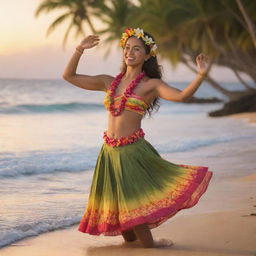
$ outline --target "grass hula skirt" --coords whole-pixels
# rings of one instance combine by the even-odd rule
[[[120,235],[123,231],[132,229],[134,226],[146,223],[150,229],[155,228],[176,214],[180,210],[192,207],[197,203],[207,188],[212,176],[212,172],[208,170],[208,167],[176,164],[168,161],[161,157],[155,148],[142,136],[131,137],[126,144],[115,146],[106,140],[101,147],[96,163],[90,190],[88,204],[80,223],[78,230],[84,233],[95,235],[115,236]]]

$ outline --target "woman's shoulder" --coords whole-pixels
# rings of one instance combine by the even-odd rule
[[[145,95],[150,95],[148,101],[149,102],[150,102],[158,96],[157,89],[158,85],[160,84],[162,80],[159,78],[152,78],[145,76],[144,83],[144,87],[143,85],[145,97],[147,96]]]
[[[107,82],[112,81],[116,78],[115,77],[107,74],[103,74],[101,75],[103,79]]]
[[[102,80],[104,81],[105,87],[105,91],[107,91],[109,89],[112,82],[112,81],[116,78],[110,75],[104,74],[102,75],[101,76]]]
[[[146,76],[144,80],[144,82],[148,84],[148,86],[152,87],[153,88],[157,87],[157,86],[163,82],[164,81],[160,78],[151,78]]]

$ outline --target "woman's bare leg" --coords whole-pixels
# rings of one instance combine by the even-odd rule
[[[154,247],[154,242],[150,229],[149,229],[147,224],[146,223],[141,225],[136,226],[133,228],[134,232],[139,239],[143,245],[144,248],[149,248]]]
[[[137,240],[137,238],[133,230],[126,230],[128,231],[121,232],[123,237],[125,241],[130,242]]]
[[[172,240],[163,238],[154,240],[152,236],[151,232],[147,224],[146,223],[141,225],[136,226],[133,228],[134,232],[139,239],[143,245],[144,248],[163,247],[169,247],[173,245],[173,241]]]

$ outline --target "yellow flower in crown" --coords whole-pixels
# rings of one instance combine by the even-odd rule
[[[122,33],[122,38],[127,39],[129,36],[127,33]]]
[[[124,46],[126,41],[129,37],[130,36],[126,33],[124,33],[123,32],[122,37],[120,41],[120,46],[124,47],[122,46]]]
[[[150,46],[150,55],[152,56],[156,56],[156,51],[157,47],[153,39],[150,37],[146,35],[144,35],[144,33],[143,29],[138,28],[134,29],[130,28],[126,28],[124,33],[122,33],[122,37],[121,37],[119,45],[123,48],[124,48],[125,44],[127,39],[132,36],[136,36],[138,38],[142,38],[146,45]]]

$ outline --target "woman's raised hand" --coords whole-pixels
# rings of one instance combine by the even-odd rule
[[[206,55],[202,53],[200,53],[196,58],[197,67],[199,72],[203,73],[207,73],[209,69],[210,65],[209,67],[209,57]]]
[[[80,42],[79,47],[84,48],[82,49],[87,49],[91,48],[95,46],[99,43],[100,39],[98,35],[90,35],[86,37],[81,41],[81,44]]]

